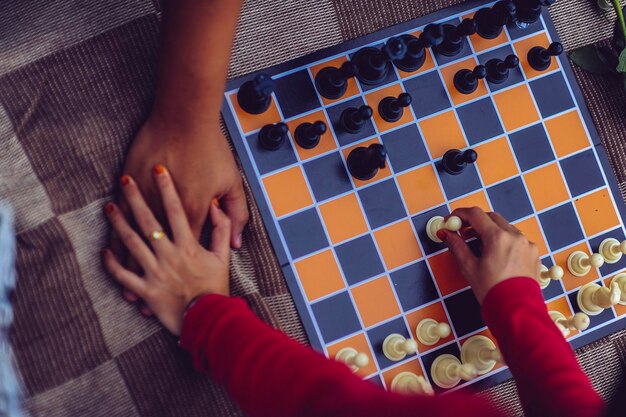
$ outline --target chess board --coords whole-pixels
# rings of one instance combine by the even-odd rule
[[[475,206],[500,213],[539,246],[544,266],[560,265],[566,270],[563,280],[553,281],[543,292],[550,310],[557,310],[568,316],[579,310],[575,296],[582,285],[593,281],[604,285],[626,267],[626,257],[580,278],[568,274],[565,261],[572,251],[598,252],[599,243],[607,237],[625,240],[624,207],[607,158],[566,58],[555,59],[549,69],[538,73],[527,64],[527,53],[535,45],[547,46],[558,37],[548,14],[527,28],[508,27],[494,41],[471,35],[460,54],[451,58],[429,52],[425,65],[413,74],[394,69],[382,84],[372,87],[350,78],[346,94],[338,100],[323,99],[314,88],[314,76],[325,66],[339,66],[363,46],[380,46],[390,37],[405,33],[418,35],[427,23],[457,23],[491,2],[475,1],[434,13],[263,71],[274,78],[276,85],[270,108],[261,115],[248,115],[237,105],[237,89],[256,74],[228,82],[223,108],[223,116],[261,212],[272,243],[312,346],[332,358],[339,349],[349,346],[366,353],[372,360],[358,375],[387,388],[394,376],[405,370],[429,377],[433,360],[444,352],[460,357],[460,347],[469,336],[480,334],[492,337],[482,320],[479,306],[444,245],[431,242],[424,229],[431,216],[448,214],[457,207]],[[415,337],[416,325],[425,317],[449,323],[453,334],[430,347],[419,343],[417,354],[395,363],[382,354],[382,342],[391,332]],[[414,99],[399,122],[387,123],[376,114],[358,134],[348,134],[337,128],[342,110],[367,104],[375,110],[382,99],[405,91]],[[495,57],[503,59],[514,52],[522,62],[505,83],[496,85],[481,81],[477,91],[469,95],[458,94],[453,85],[454,73]],[[369,181],[357,181],[347,172],[346,157],[353,148],[383,142],[388,152],[388,165]],[[589,330],[571,333],[568,340],[577,348],[626,326],[626,306],[618,305],[592,317]],[[478,162],[456,177],[441,170],[440,159],[446,150],[471,148],[478,152]],[[283,121],[289,126],[289,141],[276,151],[264,150],[258,142],[258,132],[263,125]],[[323,120],[329,127],[316,148],[303,150],[292,139],[298,124]],[[506,366],[497,366],[492,372],[458,386],[487,386],[511,378]]]

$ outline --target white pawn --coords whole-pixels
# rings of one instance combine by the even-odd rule
[[[444,229],[454,232],[456,232],[460,230],[462,226],[462,221],[459,217],[455,216],[450,216],[446,222],[443,216],[435,216],[429,220],[426,226],[426,231],[429,238],[433,241],[439,243],[443,241],[437,237],[437,231]]]
[[[401,372],[392,379],[390,390],[397,393],[420,395],[433,396],[434,392],[432,387],[423,376],[419,376],[411,372]]]
[[[618,286],[620,290],[621,294],[619,304],[624,305],[626,305],[626,273],[622,273],[617,275],[612,279],[611,284],[616,283]]]
[[[420,321],[416,328],[416,334],[418,339],[422,344],[430,346],[436,344],[443,338],[447,338],[451,333],[451,329],[448,323],[442,322],[438,322],[431,318],[427,318]]]
[[[400,334],[395,333],[386,337],[383,343],[383,354],[390,360],[395,361],[399,361],[408,355],[416,353],[417,349],[417,344],[415,340],[406,338]]]
[[[431,368],[431,374],[433,382],[438,386],[445,389],[449,389],[455,387],[462,380],[468,381],[475,378],[478,374],[476,368],[470,364],[462,364],[459,359],[452,355],[448,354],[442,354],[433,361]]]
[[[347,347],[339,350],[335,356],[335,360],[336,360],[345,364],[354,372],[356,372],[360,369],[366,367],[369,363],[369,357],[365,353],[359,352],[353,348]]]
[[[492,340],[485,336],[478,335],[468,338],[461,348],[461,361],[465,364],[473,365],[476,369],[478,375],[482,375],[490,371],[495,367],[496,363],[502,363],[503,361],[501,353]]]
[[[544,289],[550,284],[551,280],[558,280],[563,278],[564,274],[564,270],[559,265],[555,265],[548,269],[545,265],[541,265],[541,272],[539,280],[538,280],[541,288]]]
[[[575,276],[580,277],[587,275],[591,270],[592,267],[599,268],[604,264],[604,258],[599,254],[592,254],[591,256],[581,251],[575,251],[569,255],[567,262],[568,268],[570,273]]]
[[[620,243],[617,239],[611,238],[607,238],[601,242],[599,248],[599,252],[604,258],[605,262],[612,264],[617,263],[622,257],[626,252],[626,239]]]
[[[585,284],[579,291],[577,297],[577,301],[580,308],[583,312],[589,315],[598,315],[605,309],[617,304],[621,298],[621,292],[617,282],[612,282],[610,288],[601,286],[594,283]]]
[[[561,312],[557,311],[550,311],[549,314],[553,321],[561,331],[564,337],[568,337],[571,330],[575,330],[582,331],[587,329],[590,324],[590,320],[588,315],[584,313],[579,312],[567,318]]]

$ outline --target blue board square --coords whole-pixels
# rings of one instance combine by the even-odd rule
[[[343,160],[338,152],[309,161],[303,164],[304,169],[317,203],[340,194],[350,191],[352,188]]]
[[[482,318],[480,305],[476,299],[471,289],[469,289],[456,294],[444,300],[445,305],[458,337],[462,336],[479,329],[485,326]]]
[[[506,81],[500,84],[488,83],[491,92],[495,92],[507,87],[517,84],[524,81],[524,77],[520,66],[509,70],[509,76]],[[478,56],[479,64],[485,65],[491,59],[496,59],[504,60],[508,55],[515,54],[511,46],[510,45],[506,45],[497,49],[486,52]]]
[[[519,38],[529,36],[530,34],[538,32],[544,30],[543,24],[540,19],[525,27],[518,27],[516,23],[511,23],[507,25],[507,30],[509,34],[510,38],[514,40]]]
[[[593,150],[588,150],[560,161],[560,164],[567,182],[572,198],[605,185],[601,170],[598,164]]]
[[[558,72],[548,76],[534,80],[529,83],[534,97],[541,114],[545,118],[574,107],[575,105],[562,72]]]
[[[329,343],[358,331],[362,329],[357,314],[348,293],[344,291],[338,294],[318,302],[311,305],[312,312],[318,325],[323,339],[325,343]],[[336,319],[340,316],[341,320]]]
[[[564,247],[582,240],[584,237],[579,221],[573,206],[571,203],[567,203],[539,215],[540,222],[549,246],[552,251],[556,251]]]
[[[411,218],[425,254],[429,255],[446,248],[446,245],[442,243],[436,243],[429,238],[426,232],[426,226],[431,217],[438,216],[444,217],[451,213],[446,206],[441,206],[424,213],[417,215]]]
[[[608,238],[612,238],[616,239],[621,242],[626,239],[624,233],[620,227],[609,232],[605,233],[590,240],[589,243],[593,252],[595,253],[599,253],[599,247],[602,241]],[[617,272],[621,270],[626,268],[626,256],[622,256],[618,262],[612,264],[607,262],[600,268],[601,275],[605,277]]]
[[[432,369],[432,365],[436,358],[444,354],[452,355],[460,359],[460,352],[459,348],[456,343],[452,343],[438,348],[425,354],[421,356],[422,362],[424,366],[424,370],[428,375],[431,381],[433,381],[431,371]],[[434,392],[437,394],[447,391],[439,387],[436,384],[432,384]],[[457,386],[462,386],[468,382],[462,381]]]
[[[427,266],[425,262],[421,261],[398,270],[390,274],[395,290],[404,312],[416,308],[437,298],[438,294]]]
[[[262,147],[258,139],[258,133],[254,133],[246,138],[260,174],[263,175],[284,167],[297,163],[297,158],[290,140],[288,139],[276,150],[268,150]]]
[[[329,244],[322,225],[316,210],[312,208],[283,219],[279,221],[279,224],[291,255],[293,259],[299,258],[328,246]]]
[[[361,189],[358,193],[366,215],[371,229],[375,229],[407,216],[406,211],[403,205],[400,195],[393,179],[389,179],[366,188]]]
[[[540,123],[509,135],[510,141],[521,170],[524,171],[537,167],[553,160],[555,157],[543,125]]]
[[[407,126],[393,131],[382,136],[382,141],[385,146],[394,172],[397,173],[414,167],[427,162],[430,160],[428,153],[426,149],[418,128],[416,124],[411,124]]]
[[[371,329],[366,332],[375,353],[376,360],[381,370],[397,363],[388,359],[384,354],[382,348],[385,338],[391,334],[396,333],[400,334],[409,339],[410,334],[402,317],[401,317]]]
[[[589,328],[583,332],[587,332],[596,327],[603,324],[612,319],[616,317],[613,312],[613,309],[609,308],[604,310],[600,314],[593,316],[595,315],[589,315],[590,323]],[[578,303],[577,298],[579,290],[578,290],[568,295],[570,302],[574,310],[574,313],[581,312]],[[597,280],[596,284],[602,286],[601,282]]]
[[[411,105],[414,111],[415,116],[419,119],[424,117],[442,111],[452,106],[447,95],[446,90],[437,71],[431,71],[431,72],[403,81],[405,89],[412,97]]]
[[[529,198],[523,183],[520,177],[515,178],[487,189],[488,195],[494,210],[502,215],[507,221],[512,222],[533,213],[533,209]]]
[[[376,134],[372,121],[368,120],[359,132],[354,134],[346,132],[341,128],[340,119],[342,112],[349,107],[359,108],[365,104],[364,100],[360,97],[352,99],[327,108],[327,113],[333,130],[340,146],[344,146],[366,138]]]
[[[457,112],[468,141],[470,145],[474,145],[491,138],[505,133],[499,119],[497,112],[490,97],[488,97],[457,108]]]
[[[481,188],[482,186],[475,164],[469,164],[462,173],[458,175],[451,175],[444,170],[440,161],[436,163],[436,168],[444,190],[448,199],[451,200],[466,194],[468,194]]]
[[[307,70],[303,70],[292,74],[276,79],[275,94],[283,116],[286,120],[299,114],[313,110],[321,106],[315,88]]]
[[[353,285],[364,280],[383,273],[384,269],[371,236],[366,235],[338,246],[335,249],[338,258],[345,277],[349,285]]]

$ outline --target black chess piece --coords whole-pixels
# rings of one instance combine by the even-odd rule
[[[537,71],[544,71],[549,68],[552,62],[552,57],[560,55],[564,51],[562,44],[559,42],[552,42],[547,49],[541,46],[536,46],[531,49],[528,54],[528,62],[531,67]]]
[[[498,2],[491,7],[483,8],[479,9],[473,17],[476,22],[477,30],[478,35],[485,39],[495,39],[501,34],[504,26],[509,22],[515,19],[516,11],[517,9],[514,3],[510,0],[506,0]]]
[[[407,48],[405,56],[401,59],[397,59],[393,61],[394,65],[399,69],[406,72],[412,72],[416,71],[422,67],[425,61],[426,55],[426,48],[431,48],[442,43],[444,39],[443,26],[439,24],[428,24],[418,38],[412,35],[405,34],[401,36]]]
[[[443,25],[444,39],[440,44],[433,47],[434,50],[441,55],[448,56],[450,57],[459,54],[462,50],[466,42],[466,37],[476,33],[476,22],[472,19],[465,19],[457,26],[446,24]]]
[[[257,75],[254,79],[245,82],[241,86],[237,94],[238,103],[241,108],[248,113],[253,114],[260,114],[266,111],[269,107],[271,103],[271,95],[274,90],[274,80],[267,74],[262,73]]]
[[[411,104],[412,98],[410,94],[406,93],[401,93],[397,98],[392,96],[386,97],[379,103],[378,110],[381,117],[384,120],[391,123],[395,122],[401,119],[405,107],[407,107]]]
[[[354,107],[345,108],[340,116],[340,126],[342,130],[348,133],[354,134],[359,132],[363,128],[367,121],[372,117],[373,113],[372,108],[366,105],[364,105],[358,108]]]
[[[270,124],[263,126],[259,132],[259,136],[258,136],[261,146],[267,150],[273,151],[279,149],[284,142],[288,131],[288,128],[286,124],[281,122],[276,124]]]
[[[478,155],[474,150],[470,149],[465,151],[461,151],[457,149],[453,149],[447,151],[444,155],[442,161],[441,161],[443,169],[448,173],[452,175],[457,175],[461,173],[466,169],[468,164],[472,164],[476,162]]]
[[[518,26],[522,27],[526,27],[537,21],[541,15],[542,7],[548,7],[555,3],[556,0],[513,0],[516,7],[516,21],[518,22]]]
[[[478,80],[485,78],[487,74],[485,66],[481,65],[477,65],[473,70],[466,69],[462,69],[458,71],[455,75],[454,80],[454,86],[460,93],[465,94],[470,94],[474,92],[478,87]]]
[[[518,67],[519,63],[518,57],[514,55],[508,55],[504,61],[496,58],[489,60],[485,65],[487,73],[486,78],[488,82],[495,84],[499,84],[503,83],[508,79],[509,75],[509,71],[514,68]]]
[[[318,91],[322,96],[328,99],[337,99],[343,96],[346,91],[348,83],[348,79],[356,75],[356,66],[351,61],[347,61],[342,64],[340,68],[330,67],[322,68],[317,74],[315,78],[315,84]]]
[[[306,122],[299,125],[296,129],[294,133],[296,143],[301,147],[305,149],[311,149],[317,146],[319,143],[321,135],[325,133],[327,129],[327,127],[325,123],[321,121],[317,121],[313,123]]]
[[[355,53],[352,59],[356,66],[356,77],[363,83],[367,85],[377,85],[384,81],[388,74],[391,68],[391,62],[402,59],[406,53],[406,46],[401,37],[391,37],[380,50],[374,47],[366,47],[359,50]]]
[[[378,173],[379,169],[385,168],[387,152],[384,146],[380,144],[372,144],[367,147],[357,147],[350,152],[347,159],[348,170],[354,178],[364,181],[371,179]]]

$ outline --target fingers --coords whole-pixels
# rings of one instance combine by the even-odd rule
[[[177,192],[172,178],[166,168],[163,165],[159,164],[154,167],[153,171],[167,217],[173,236],[175,242],[181,242],[195,240],[181,200]]]
[[[223,262],[228,262],[230,255],[230,248],[232,228],[230,220],[222,210],[218,208],[217,204],[213,203],[210,208],[210,215],[213,228],[211,240],[210,250],[216,254]]]
[[[463,238],[456,233],[445,230],[440,231],[442,239],[457,262],[461,269],[466,271],[471,270],[475,267],[478,261],[476,257],[472,252],[468,245]]]
[[[103,253],[103,259],[106,268],[113,277],[128,291],[141,297],[145,296],[147,285],[145,280],[123,267],[115,256],[110,250],[106,249]]]
[[[487,215],[501,228],[506,231],[508,231],[516,234],[520,234],[521,232],[516,227],[512,225],[498,213],[496,212],[487,213]]]
[[[220,203],[224,211],[230,219],[231,223],[231,246],[236,249],[240,248],[242,244],[242,232],[249,219],[249,213],[245,194],[240,180],[237,185],[227,194],[221,198]]]
[[[482,237],[488,236],[500,229],[496,223],[481,209],[477,207],[473,207],[471,208],[460,208],[453,211],[450,215],[455,215],[462,219],[464,223],[472,227],[479,236]]]

